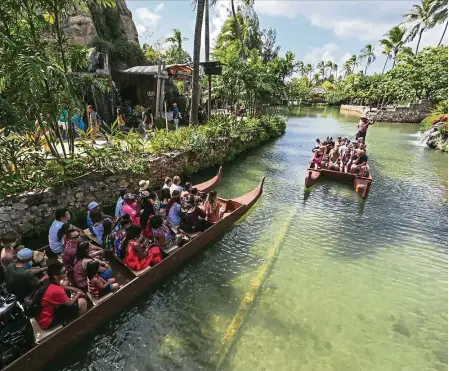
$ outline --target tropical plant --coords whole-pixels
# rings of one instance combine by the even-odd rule
[[[182,43],[188,40],[188,38],[184,37],[179,29],[173,29],[173,35],[167,38],[166,37],[166,42],[171,43],[171,45],[165,54],[165,58],[168,64],[183,64],[191,62],[191,58],[188,52],[184,51]]]
[[[431,3],[431,8],[430,12],[431,12],[433,18],[433,22],[436,24],[440,24],[446,22],[445,27],[443,31],[443,33],[438,44],[438,46],[440,46],[444,38],[444,36],[447,30],[448,24],[448,2],[445,0],[432,0]]]
[[[406,38],[407,42],[413,41],[418,34],[418,42],[417,42],[415,54],[419,53],[418,52],[421,39],[424,32],[434,27],[435,25],[435,20],[432,14],[432,0],[421,0],[421,5],[413,5],[410,11],[402,16],[406,19],[403,23],[411,25],[411,27]]]
[[[387,61],[392,58],[393,60],[393,69],[396,63],[396,57],[401,50],[404,46],[405,42],[404,37],[406,32],[405,28],[398,26],[391,28],[385,36],[388,36],[380,40],[381,44],[384,48],[382,53],[387,56],[387,59],[384,66],[383,71],[384,72],[386,65]]]
[[[376,56],[374,53],[375,48],[370,44],[367,44],[361,51],[360,50],[361,54],[359,59],[360,61],[366,59],[366,64],[364,73],[366,76],[368,66],[375,61],[376,57]]]
[[[334,64],[333,62],[329,60],[329,61],[326,62],[325,67],[325,68],[329,70],[329,76],[328,76],[330,79],[330,75],[331,76]]]

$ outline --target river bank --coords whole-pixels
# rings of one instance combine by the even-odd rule
[[[285,121],[279,117],[262,117],[264,118],[243,120],[239,122],[228,119],[218,124],[201,126],[195,129],[188,128],[156,136],[150,144],[161,149],[166,148],[168,152],[155,154],[144,151],[140,148],[105,147],[99,150],[90,146],[91,156],[96,152],[96,157],[85,157],[102,171],[92,171],[87,175],[40,190],[32,190],[13,195],[9,195],[0,200],[0,236],[11,233],[22,234],[33,234],[47,228],[53,219],[55,210],[62,207],[67,207],[75,213],[85,213],[87,204],[92,201],[100,202],[105,205],[113,205],[120,189],[125,188],[132,190],[138,189],[138,182],[143,179],[149,180],[151,189],[160,188],[166,176],[188,175],[205,168],[224,163],[231,160],[237,155],[283,134],[286,126]],[[124,158],[128,160],[130,166],[119,171]],[[118,167],[114,164],[114,160],[118,160]],[[177,146],[178,150],[172,150]]]

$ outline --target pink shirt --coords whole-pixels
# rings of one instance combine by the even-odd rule
[[[130,205],[125,202],[122,207],[123,213],[123,214],[127,214],[130,215],[132,223],[136,225],[140,226],[140,217],[136,217],[136,203],[134,203],[131,205]]]

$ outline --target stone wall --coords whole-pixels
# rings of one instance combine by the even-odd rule
[[[370,112],[370,107],[366,106],[344,105],[340,106],[340,112],[359,115],[362,114],[366,114],[368,118],[374,118],[380,122],[409,123],[419,123],[430,114],[431,106],[430,102],[422,101],[419,103],[414,103],[404,106],[387,107],[379,112],[373,107]]]
[[[189,151],[185,152],[169,153],[159,156],[149,156],[150,170],[149,174],[138,174],[124,173],[107,175],[103,174],[91,174],[79,179],[71,184],[58,186],[38,192],[28,192],[8,197],[0,201],[0,238],[13,232],[22,235],[27,232],[36,232],[47,229],[54,218],[54,212],[59,208],[68,207],[73,213],[86,213],[88,202],[95,201],[100,202],[105,205],[111,205],[115,203],[120,189],[125,188],[132,190],[137,190],[139,181],[143,179],[150,181],[150,188],[159,189],[162,185],[165,177],[186,174],[210,166],[223,163],[229,158],[230,152],[236,153],[243,152],[243,148],[236,149],[228,139],[222,139],[212,145],[208,156],[199,157],[193,152]]]

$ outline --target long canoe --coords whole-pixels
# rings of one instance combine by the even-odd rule
[[[110,262],[117,280],[122,286],[118,291],[96,301],[87,298],[90,309],[84,314],[66,326],[57,329],[46,335],[41,328],[42,335],[37,341],[37,345],[5,368],[5,370],[12,371],[35,370],[43,369],[45,365],[62,351],[68,348],[106,320],[120,312],[123,308],[131,303],[142,293],[152,288],[179,267],[187,260],[195,255],[230,228],[237,221],[251,208],[261,195],[263,191],[264,177],[259,185],[253,190],[245,195],[234,199],[217,198],[225,211],[223,218],[203,232],[195,235],[184,245],[171,251],[168,257],[158,264],[139,272],[135,272],[126,267],[123,262],[114,256],[110,256]],[[37,326],[34,322],[35,333]]]
[[[193,188],[197,188],[199,192],[208,192],[214,188],[221,180],[222,176],[222,167],[220,166],[219,170],[216,176],[209,180],[205,182],[195,185],[193,185]]]
[[[354,188],[356,192],[360,195],[362,199],[366,199],[370,190],[373,179],[370,173],[368,177],[363,177],[355,174],[347,173],[333,170],[323,169],[316,169],[309,167],[306,171],[305,183],[305,187],[307,188],[311,187],[318,182],[321,176],[330,179],[344,182],[353,183]]]

